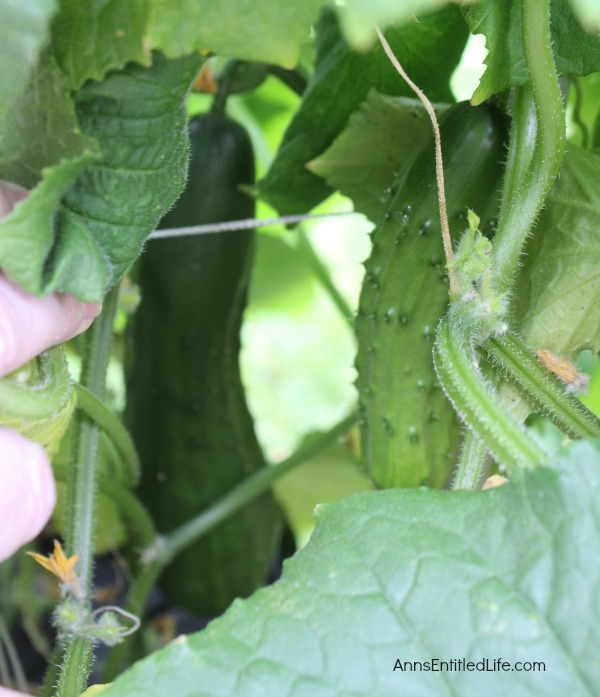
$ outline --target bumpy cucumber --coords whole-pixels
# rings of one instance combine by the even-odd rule
[[[447,306],[448,287],[439,221],[433,141],[431,141],[399,175],[382,219],[372,236],[373,248],[368,260],[356,324],[358,343],[357,361],[362,455],[364,463],[374,482],[381,487],[441,486],[449,476],[457,449],[459,429],[453,410],[436,381],[432,358],[434,331]],[[490,108],[459,103],[445,112],[440,122],[445,165],[446,194],[451,230],[455,240],[466,225],[466,210],[471,207],[480,217],[483,232],[489,226],[496,210],[506,129],[502,116]]]
[[[254,243],[254,232],[243,231],[151,241],[140,261],[139,272],[142,300],[132,325],[127,374],[128,402],[126,416],[142,462],[141,498],[153,515],[159,531],[166,533],[192,518],[247,476],[265,465],[245,400],[239,369],[240,331]],[[262,496],[177,557],[161,578],[162,589],[178,605],[200,614],[221,612],[235,597],[248,595],[264,582],[271,565],[280,530],[280,516],[271,495]],[[191,156],[187,187],[173,210],[162,220],[161,227],[168,228],[253,217],[254,203],[238,186],[254,182],[253,150],[245,129],[215,110],[190,122]]]

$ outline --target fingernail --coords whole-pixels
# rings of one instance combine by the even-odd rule
[[[102,305],[99,303],[84,303],[82,306],[82,317],[78,329],[78,333],[85,331],[89,328],[95,319],[100,313],[102,309]]]

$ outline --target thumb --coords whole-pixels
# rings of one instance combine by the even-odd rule
[[[0,537],[0,561],[9,557],[20,547],[38,535],[47,522],[53,510],[56,500],[56,489],[50,464],[43,449],[38,445],[27,440],[17,432],[7,428],[0,428],[0,516],[8,523],[3,525]]]

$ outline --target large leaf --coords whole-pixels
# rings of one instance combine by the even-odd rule
[[[431,123],[420,100],[406,97],[392,97],[381,95],[375,90],[371,90],[359,110],[352,114],[346,127],[325,152],[307,165],[309,170],[324,178],[327,184],[352,199],[355,210],[363,213],[376,222],[385,207],[387,196],[384,192],[391,187],[401,169],[412,159],[423,143],[430,138],[432,130]],[[439,105],[438,114],[446,107]]]
[[[600,156],[570,144],[568,148],[560,173],[526,249],[514,297],[515,321],[528,345],[534,349],[544,347],[567,357],[572,357],[585,348],[600,352]]]
[[[72,87],[79,88],[89,79],[100,80],[110,70],[123,68],[130,60],[149,66],[152,49],[157,49],[173,59],[199,50],[242,59],[276,63],[289,67],[296,65],[301,44],[308,39],[312,24],[325,0],[311,0],[290,4],[276,1],[230,0],[217,3],[207,0],[104,0],[100,2],[81,2],[77,0],[63,0],[53,28],[53,44],[59,63],[70,79]]]
[[[98,155],[94,141],[84,136],[79,127],[74,103],[69,94],[68,82],[49,51],[45,51],[40,58],[39,64],[33,72],[24,91],[8,103],[0,116],[0,178],[18,183],[27,188],[33,188],[40,181],[43,169],[55,167],[60,163],[80,159],[80,166],[70,166],[70,177],[64,186],[64,191],[70,186],[81,169]]]
[[[156,53],[150,69],[130,64],[123,70],[112,73],[101,83],[89,82],[75,95],[79,125],[85,134],[95,139],[101,154],[97,163],[89,164],[91,156],[85,151],[75,159],[59,161],[41,172],[43,178],[28,198],[17,205],[11,214],[0,222],[0,267],[20,285],[30,292],[39,294],[54,291],[68,291],[87,301],[101,301],[107,288],[116,282],[138,255],[145,239],[178,195],[184,183],[187,152],[186,120],[183,99],[200,60],[196,55],[170,61]]]
[[[485,61],[487,66],[472,100],[475,105],[481,103],[495,93],[514,85],[525,83],[528,79],[522,40],[521,15],[521,0],[483,0],[468,7],[464,11],[472,33],[485,35],[489,54]],[[569,0],[551,0],[551,35],[556,67],[559,75],[580,76],[600,70],[600,36],[586,33],[574,14]]]
[[[459,695],[571,697],[597,694],[600,683],[600,608],[597,601],[600,585],[600,454],[597,444],[577,443],[548,468],[519,471],[511,484],[486,492],[442,492],[426,490],[371,492],[317,509],[318,526],[308,546],[285,565],[282,580],[245,601],[236,601],[227,613],[199,634],[179,639],[134,666],[105,691],[106,697],[135,695],[189,697],[396,697],[400,694],[439,697]],[[463,659],[472,661],[501,659],[509,663],[507,672],[399,670],[397,662]],[[545,670],[522,672],[517,662],[543,661]]]
[[[149,5],[148,0],[104,0],[100,2],[82,2],[78,0],[61,0],[61,7],[53,25],[53,42],[55,54],[61,67],[70,80],[71,86],[76,89],[89,79],[100,81],[109,70],[123,68],[129,61],[135,61],[148,66],[151,62],[151,55],[144,37]]]
[[[318,177],[307,170],[305,165],[323,152],[346,126],[350,115],[357,110],[373,86],[382,94],[412,96],[411,90],[395,71],[379,45],[367,54],[352,51],[342,37],[333,10],[326,10],[318,26],[316,69],[300,108],[287,131],[277,156],[267,176],[260,184],[261,195],[282,213],[302,213],[314,207],[333,191]],[[448,7],[440,11],[387,31],[386,36],[393,49],[414,81],[434,100],[451,102],[452,96],[448,84],[449,78],[459,59],[467,37],[466,28],[457,7]],[[438,49],[442,42],[444,51]]]
[[[2,71],[2,78],[0,82],[0,114],[4,109],[4,105],[7,100],[18,95],[23,88],[29,74],[37,62],[38,53],[47,38],[49,21],[57,8],[57,0],[38,0],[34,2],[4,2],[1,7],[0,36],[0,64]]]
[[[148,40],[152,46],[160,49],[168,56],[177,56],[200,49],[238,58],[276,63],[288,67],[294,67],[298,59],[300,44],[308,39],[312,23],[317,17],[324,0],[303,0],[299,2],[281,2],[277,0],[220,0],[153,0],[148,31]]]

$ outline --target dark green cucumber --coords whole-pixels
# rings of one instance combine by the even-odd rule
[[[437,383],[432,360],[432,348],[435,329],[448,304],[448,286],[439,220],[433,139],[399,175],[380,223],[372,235],[373,249],[368,260],[356,324],[358,343],[357,361],[362,455],[364,463],[374,482],[380,487],[442,486],[447,479],[454,463],[459,437],[459,427],[452,408]],[[506,127],[502,116],[487,106],[474,108],[465,102],[450,107],[441,118],[441,127],[447,202],[451,231],[455,241],[466,226],[466,210],[471,207],[480,217],[483,231],[488,230],[497,207]]]
[[[244,396],[239,367],[240,331],[254,244],[254,231],[152,240],[140,260],[139,272],[142,300],[132,325],[127,375],[127,419],[142,462],[141,499],[151,511],[159,531],[165,534],[198,514],[235,485],[265,465]],[[266,580],[280,534],[280,516],[271,494],[262,496],[179,555],[161,577],[161,585],[168,597],[175,603],[201,615],[221,612],[237,596],[247,596]],[[254,217],[254,201],[239,190],[240,185],[254,183],[253,151],[245,129],[215,110],[190,122],[191,156],[187,187],[173,210],[161,221],[161,227],[178,227]]]

